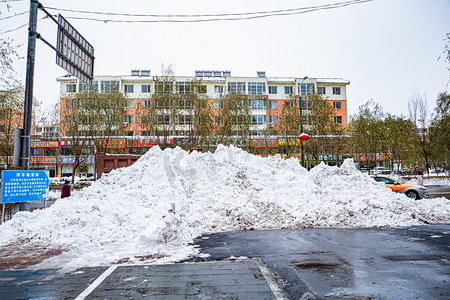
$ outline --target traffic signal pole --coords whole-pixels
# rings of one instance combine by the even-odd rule
[[[22,170],[28,170],[30,163],[31,131],[33,104],[33,93],[34,73],[36,44],[37,15],[39,2],[36,0],[30,0],[29,26],[28,31],[27,70],[26,71],[25,94],[24,108],[23,125],[23,129],[21,139],[21,145],[20,166]],[[28,211],[28,206],[26,202],[20,203],[19,208],[20,211]]]

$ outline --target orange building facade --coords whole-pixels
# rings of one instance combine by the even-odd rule
[[[185,93],[190,82],[195,81],[200,82],[204,89],[204,97],[215,111],[216,116],[220,115],[220,111],[227,96],[238,90],[248,98],[251,118],[250,125],[250,131],[251,137],[256,139],[270,132],[270,128],[276,126],[282,107],[286,101],[292,101],[296,107],[300,96],[304,99],[313,94],[319,94],[331,104],[335,110],[334,122],[345,127],[348,121],[347,112],[347,88],[350,82],[346,80],[333,78],[275,77],[266,77],[264,72],[258,72],[256,77],[238,77],[232,76],[230,71],[196,71],[195,76],[173,76],[173,94],[181,94]],[[150,76],[150,72],[145,70],[133,70],[131,76],[96,76],[93,81],[93,87],[100,93],[106,92],[110,86],[115,86],[126,96],[127,102],[124,121],[124,138],[131,138],[136,137],[153,138],[147,128],[142,128],[136,114],[137,107],[147,101],[153,106],[152,99],[155,94],[156,86],[159,76]],[[60,96],[61,104],[61,116],[65,115],[65,110],[72,107],[75,95],[82,92],[87,87],[73,76],[58,77],[61,88]],[[188,126],[182,123],[176,125],[170,135],[174,138],[185,136]],[[60,134],[62,138],[66,133],[62,130]],[[166,122],[174,123],[173,119]]]

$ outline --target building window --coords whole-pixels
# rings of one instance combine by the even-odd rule
[[[223,108],[223,101],[221,100],[215,100],[214,103],[214,108],[218,109]]]
[[[318,94],[321,95],[322,95],[326,94],[326,87],[319,87],[317,88],[318,90]]]
[[[285,109],[290,109],[294,108],[294,101],[285,101],[284,104]]]
[[[228,82],[228,87],[227,85],[228,93],[231,94],[245,94],[245,89],[246,85],[245,82]]]
[[[205,85],[200,85],[198,88],[198,93],[202,94],[206,94],[207,92],[207,86]]]
[[[175,120],[176,120],[176,125],[193,125],[194,121],[193,116],[189,115],[179,115],[181,116],[177,116]]]
[[[279,123],[278,122],[278,116],[269,116],[269,122],[271,125]]]
[[[266,101],[264,100],[251,100],[249,103],[249,109],[252,110],[266,110]]]
[[[250,116],[251,120],[251,124],[254,125],[266,125],[266,116],[264,115],[254,115]]]
[[[314,123],[312,122],[313,120],[311,116],[312,115],[307,114],[305,115],[303,115],[303,124],[306,125],[311,125]]]
[[[292,94],[293,92],[293,87],[291,86],[285,86],[284,89],[284,94]]]
[[[76,84],[67,84],[66,87],[66,92],[69,93],[75,93],[76,91]]]
[[[92,81],[92,86],[89,86],[85,83],[81,81],[79,83],[79,93],[84,93],[95,92],[93,91],[98,92],[98,81]]]
[[[263,135],[263,131],[261,130],[252,130],[251,133],[252,136],[261,136]]]
[[[302,109],[305,110],[310,110],[312,106],[312,101],[308,100],[302,100]]]
[[[223,120],[222,116],[215,116],[215,124],[218,124],[219,126],[223,126]]]
[[[144,108],[150,108],[151,104],[151,100],[141,100],[141,107]]]
[[[342,124],[342,116],[334,116],[334,123],[337,124]]]
[[[215,85],[214,88],[214,93],[219,94],[223,94],[223,86],[219,85]]]
[[[142,115],[144,116],[141,116],[141,123],[144,124],[149,124],[151,121],[151,116],[146,115]]]
[[[141,131],[141,135],[144,136],[150,136],[151,135],[151,131]]]
[[[248,94],[251,95],[264,95],[266,92],[266,87],[265,83],[255,82],[249,82],[248,85]]]
[[[277,86],[269,86],[269,94],[277,94]]]
[[[133,108],[133,100],[125,100],[125,107],[128,108]]]
[[[202,109],[206,109],[208,106],[207,100],[199,100],[198,103],[198,108]]]
[[[133,116],[131,115],[125,115],[124,118],[124,123],[132,124],[133,122]]]
[[[340,101],[336,101],[334,102],[333,103],[333,108],[336,109],[341,109],[341,102]]]
[[[127,93],[133,93],[134,91],[134,85],[124,85],[124,92]]]
[[[160,99],[156,98],[154,101],[154,107],[157,109],[162,109],[169,108],[169,101],[168,101],[164,99]]]
[[[150,93],[151,90],[151,86],[149,85],[141,85],[141,93]]]
[[[74,100],[67,100],[66,103],[66,108],[76,108],[76,102],[78,101]]]
[[[173,82],[156,82],[155,85],[155,93],[158,94],[169,94],[173,93]]]
[[[336,95],[340,95],[341,93],[341,87],[333,87],[333,94]]]
[[[101,93],[110,93],[117,92],[119,89],[119,82],[117,81],[101,81]]]
[[[177,82],[175,83],[176,93],[179,94],[189,94],[191,91],[191,86],[190,82]]]
[[[314,84],[312,83],[303,83],[299,86],[301,87],[301,95],[313,95],[314,89]]]
[[[133,136],[133,131],[125,131],[124,134],[126,136]]]
[[[272,109],[278,109],[278,101],[269,101],[269,108]]]

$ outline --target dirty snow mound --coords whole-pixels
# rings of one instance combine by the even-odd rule
[[[297,159],[282,160],[279,156],[264,158],[252,155],[235,147],[219,146],[214,153],[188,153],[179,148],[162,150],[158,147],[153,147],[132,166],[113,171],[72,197],[59,200],[48,209],[31,212],[19,213],[11,220],[0,226],[0,246],[19,242],[64,250],[62,254],[42,262],[45,267],[65,267],[69,268],[118,262],[156,261],[160,262],[179,260],[195,253],[195,249],[187,245],[196,237],[205,232],[315,227],[354,227],[419,225],[424,223],[450,222],[450,202],[444,198],[414,201],[401,194],[393,193],[383,185],[356,170],[351,160],[346,160],[341,167],[331,167],[321,164],[309,171],[301,167]],[[175,214],[168,211],[175,205]]]

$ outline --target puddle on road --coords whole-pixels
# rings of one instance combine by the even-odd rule
[[[37,245],[23,244],[18,242],[16,243],[10,244],[0,247],[0,270],[21,269],[26,269],[32,266],[40,263],[45,260],[54,256],[59,255],[64,252],[64,249],[58,248],[52,248],[41,245]]]
[[[296,261],[293,265],[299,277],[317,292],[327,286],[326,290],[342,287],[341,288],[351,287],[354,285],[355,277],[354,271],[350,264],[344,261],[342,262],[336,261],[332,262],[314,261],[300,263]]]

